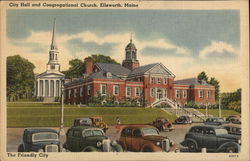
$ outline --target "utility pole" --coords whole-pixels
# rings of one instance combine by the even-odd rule
[[[221,117],[221,98],[219,96],[219,117]]]
[[[206,99],[206,118],[208,118],[208,101]]]
[[[64,78],[62,78],[61,81],[61,115],[60,126],[59,133],[60,147],[61,151],[63,148],[63,143],[64,143],[66,139],[65,137],[64,124]]]

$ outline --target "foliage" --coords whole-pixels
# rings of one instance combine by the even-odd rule
[[[15,101],[21,98],[31,98],[34,87],[34,70],[35,66],[30,62],[27,59],[23,58],[19,55],[15,55],[13,56],[8,56],[7,59],[7,97],[9,101]]]
[[[227,109],[233,109],[240,112],[241,110],[241,89],[238,89],[234,92],[222,93],[221,96],[221,102],[222,108]]]
[[[233,110],[222,109],[221,112],[222,117],[227,117],[231,115],[239,115],[240,113]],[[208,108],[208,113],[209,115],[213,115],[213,117],[218,117],[219,115],[219,109],[217,108],[218,109],[214,109]],[[204,114],[206,114],[206,109],[196,109],[198,110]]]
[[[74,119],[78,117],[84,117],[99,116],[103,117],[104,122],[110,125],[115,125],[115,118],[118,117],[121,119],[121,124],[145,124],[150,123],[157,117],[166,117],[172,121],[176,119],[176,115],[170,115],[162,110],[157,108],[153,108],[123,107],[79,107],[76,105],[65,105],[64,114],[64,122],[65,127],[72,126]],[[7,127],[37,127],[41,126],[42,127],[60,127],[60,113],[61,105],[57,103],[16,103],[7,103]]]
[[[85,62],[81,60],[76,58],[77,59],[73,59],[69,61],[70,68],[68,70],[61,72],[65,74],[65,78],[69,78],[68,79],[72,78],[76,78],[80,77],[84,74],[85,70]],[[92,56],[88,57],[92,59],[94,64],[100,62],[98,63],[103,63],[120,64],[117,62],[109,56],[101,55],[90,55]]]
[[[215,88],[215,100],[217,101],[219,100],[219,96],[220,88],[219,81],[214,78],[216,77],[211,77],[209,80],[209,78],[204,71],[200,73],[199,73],[197,77],[198,80],[201,84],[201,81],[204,81],[209,84],[214,86]]]

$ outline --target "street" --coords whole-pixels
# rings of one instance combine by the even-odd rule
[[[25,128],[7,128],[7,152],[17,152],[17,149],[18,145],[22,143],[22,135]],[[165,136],[172,140],[176,143],[178,144],[183,141],[184,138],[186,133],[190,128],[190,127],[196,125],[194,124],[190,125],[173,125],[175,130],[174,130],[170,132],[160,132],[160,135]],[[115,126],[109,126],[109,128],[106,133],[106,137],[107,135],[111,140],[115,140],[119,139],[119,134],[116,133],[114,127]],[[185,148],[184,148],[179,145],[180,151],[182,152],[186,151]],[[66,133],[69,127],[65,127],[64,129]],[[55,127],[51,129],[59,130],[59,128],[55,128]]]

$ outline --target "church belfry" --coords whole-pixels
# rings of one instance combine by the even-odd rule
[[[132,35],[131,33],[130,43],[126,46],[125,51],[125,60],[123,60],[122,65],[122,66],[131,70],[135,69],[135,68],[139,67],[139,61],[137,59],[137,51],[136,47],[132,42]]]
[[[49,60],[47,66],[47,72],[49,72],[54,71],[52,72],[58,71],[59,73],[60,69],[60,64],[58,62],[58,54],[59,54],[56,42],[56,34],[55,36],[56,29],[55,18],[54,21],[52,35],[52,39],[50,47],[49,56]]]

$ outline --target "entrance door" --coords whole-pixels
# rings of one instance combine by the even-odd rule
[[[160,99],[162,96],[161,89],[157,89],[157,99]]]

